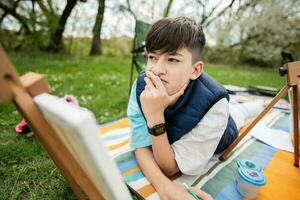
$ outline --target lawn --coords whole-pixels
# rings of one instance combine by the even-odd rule
[[[52,94],[59,96],[63,96],[67,94],[71,94],[77,97],[81,106],[85,107],[93,111],[98,122],[102,123],[121,118],[126,116],[126,106],[128,98],[128,92],[130,68],[130,59],[118,57],[92,57],[82,56],[52,55],[41,53],[27,53],[10,53],[9,55],[18,71],[21,75],[29,71],[41,73],[46,75],[52,88]],[[13,128],[22,119],[11,102],[0,105],[0,195],[0,199],[76,199],[74,194],[56,168],[43,149],[34,138],[26,138],[15,133]],[[207,64],[204,69],[220,82],[224,84],[233,84],[241,86],[258,85],[270,86],[280,88],[284,83],[284,79],[278,75],[277,70],[254,67],[248,67],[244,66],[234,67],[223,65]]]

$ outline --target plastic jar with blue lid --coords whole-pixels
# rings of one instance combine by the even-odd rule
[[[262,172],[244,167],[239,167],[238,171],[237,186],[238,191],[245,197],[252,199],[256,197],[259,189],[262,186],[266,184],[266,180]]]
[[[258,165],[252,161],[250,160],[243,159],[243,160],[238,161],[237,164],[239,168],[242,167],[242,168],[246,168],[258,171],[262,171],[262,168]]]

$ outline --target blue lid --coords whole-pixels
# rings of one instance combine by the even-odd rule
[[[258,171],[262,171],[262,168],[259,166],[254,162],[250,160],[242,159],[244,160],[241,160],[237,162],[239,168],[240,167],[246,168]]]
[[[238,169],[238,173],[241,178],[249,183],[250,183],[256,186],[260,186],[265,185],[266,181],[264,176],[261,172],[246,168],[241,167]]]

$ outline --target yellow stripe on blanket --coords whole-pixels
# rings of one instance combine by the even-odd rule
[[[105,134],[114,129],[119,128],[128,128],[129,126],[129,119],[127,118],[123,118],[125,119],[122,119],[112,123],[113,124],[110,124],[99,127],[99,129],[101,133],[101,134]]]
[[[122,172],[122,176],[127,176],[135,172],[141,171],[141,169],[137,167],[133,168],[123,173]]]
[[[129,144],[129,139],[127,139],[122,142],[115,145],[110,146],[108,147],[109,151],[112,151],[122,147],[128,144]]]
[[[283,199],[296,200],[300,200],[300,169],[293,166],[293,154],[285,151],[278,150],[273,157],[271,161],[265,169],[264,173],[266,177],[266,185],[260,188],[257,200],[266,200]]]
[[[156,192],[154,188],[150,183],[149,185],[145,185],[145,186],[137,190],[139,194],[140,194],[145,198],[149,197],[151,195]]]

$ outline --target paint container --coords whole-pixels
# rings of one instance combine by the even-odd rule
[[[239,168],[242,167],[242,168],[246,168],[261,172],[262,170],[262,168],[254,162],[250,160],[243,159],[243,160],[238,161],[237,164]]]
[[[256,198],[257,195],[260,187],[266,184],[266,180],[262,172],[263,171],[258,171],[244,167],[239,167],[238,169],[237,188],[241,195],[242,195],[247,198],[252,199]]]

